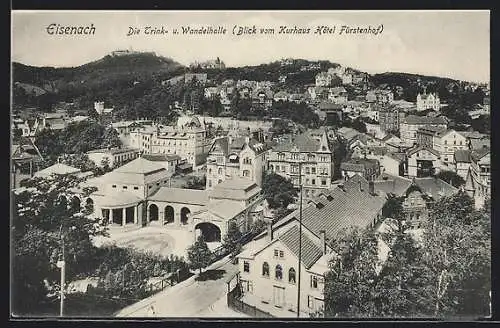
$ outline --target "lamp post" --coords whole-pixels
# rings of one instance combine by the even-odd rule
[[[301,266],[302,244],[302,162],[299,162],[299,195],[300,199],[299,208],[299,245],[298,268],[298,278],[297,305],[297,318],[301,317],[300,316],[300,305],[301,283]]]
[[[60,317],[62,317],[64,312],[63,310],[64,308],[64,297],[65,275],[65,250],[64,237],[62,233],[62,228],[63,226],[61,224],[60,231],[60,237],[62,245],[62,255],[60,260],[58,260],[57,264],[56,264],[59,269],[60,267],[61,272],[60,289]]]

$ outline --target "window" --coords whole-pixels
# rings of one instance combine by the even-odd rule
[[[274,257],[278,257],[279,253],[279,250],[275,249],[274,252]]]
[[[312,185],[315,185],[315,179],[312,179],[311,182]]]
[[[210,168],[208,171],[209,175],[210,174],[212,173],[212,169]]]
[[[295,284],[296,282],[296,273],[294,269],[295,268],[291,268],[290,267],[288,276],[289,278],[289,283],[291,283]]]
[[[314,167],[311,168],[311,173],[314,174],[316,174],[316,168]]]
[[[138,190],[139,188],[140,187],[134,186],[134,190]]]
[[[266,277],[269,277],[269,264],[266,262],[264,262],[262,268],[262,275]]]
[[[447,140],[444,140],[444,144],[447,145]]]
[[[279,251],[279,257],[282,258],[284,257],[284,252],[283,251]]]
[[[221,175],[222,173],[222,168],[219,168],[218,170],[218,174]]]
[[[155,184],[158,186],[160,186],[160,183],[158,182]]]
[[[311,278],[311,288],[316,289],[318,288],[318,280],[317,276],[312,275]]]
[[[282,267],[279,265],[277,265],[275,269],[275,276],[276,280],[282,280]]]
[[[248,261],[244,261],[244,266],[243,264],[244,268],[244,272],[250,272],[250,265]]]
[[[308,308],[311,308],[311,310],[314,306],[314,298],[312,296],[308,295]]]
[[[129,188],[126,186],[121,187],[124,189],[125,189]]]
[[[112,188],[116,188],[116,185],[112,185]]]
[[[249,175],[249,170],[243,170],[243,175],[244,177],[248,177]]]
[[[310,174],[310,168],[308,167],[305,168],[305,173],[308,174]]]
[[[326,179],[322,179],[321,182],[321,183],[324,187],[326,184]]]
[[[456,145],[456,140],[455,141],[454,139],[453,144]]]
[[[212,187],[212,181],[210,180],[208,180],[208,186],[211,187]]]

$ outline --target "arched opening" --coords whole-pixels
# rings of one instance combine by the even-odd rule
[[[70,207],[71,211],[75,213],[80,211],[81,202],[79,198],[77,196],[73,196],[72,200],[71,201]]]
[[[91,213],[95,212],[94,211],[94,202],[91,198],[87,198],[85,207],[87,208],[85,209]]]
[[[185,207],[184,206],[181,210],[181,223],[183,224],[187,224],[188,220],[188,217],[190,213],[191,213],[189,209]]]
[[[164,210],[164,224],[174,223],[174,210],[172,206],[167,205]]]
[[[221,240],[221,231],[219,227],[209,222],[203,222],[196,225],[194,229],[200,229],[201,233],[201,235],[203,238],[205,242],[220,242]]]
[[[158,221],[159,216],[158,213],[158,209],[157,205],[153,204],[151,204],[149,208],[149,221]]]
[[[275,269],[275,276],[276,280],[282,280],[283,275],[282,268],[280,265],[277,265]]]

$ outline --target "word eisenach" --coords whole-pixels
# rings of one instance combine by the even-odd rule
[[[49,25],[48,25],[46,29],[47,33],[50,35],[94,35],[96,30],[96,29],[93,23],[89,26],[62,26],[59,24],[53,23]]]

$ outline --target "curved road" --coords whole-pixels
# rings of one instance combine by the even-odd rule
[[[120,311],[116,316],[121,317],[194,317],[221,316],[219,317],[239,316],[244,317],[245,315],[231,310],[226,306],[224,301],[227,291],[227,283],[238,271],[237,266],[230,263],[227,258],[211,265],[208,269],[226,270],[222,277],[216,280],[200,281],[195,281],[196,275],[179,284],[165,290],[159,293],[132,305]]]

